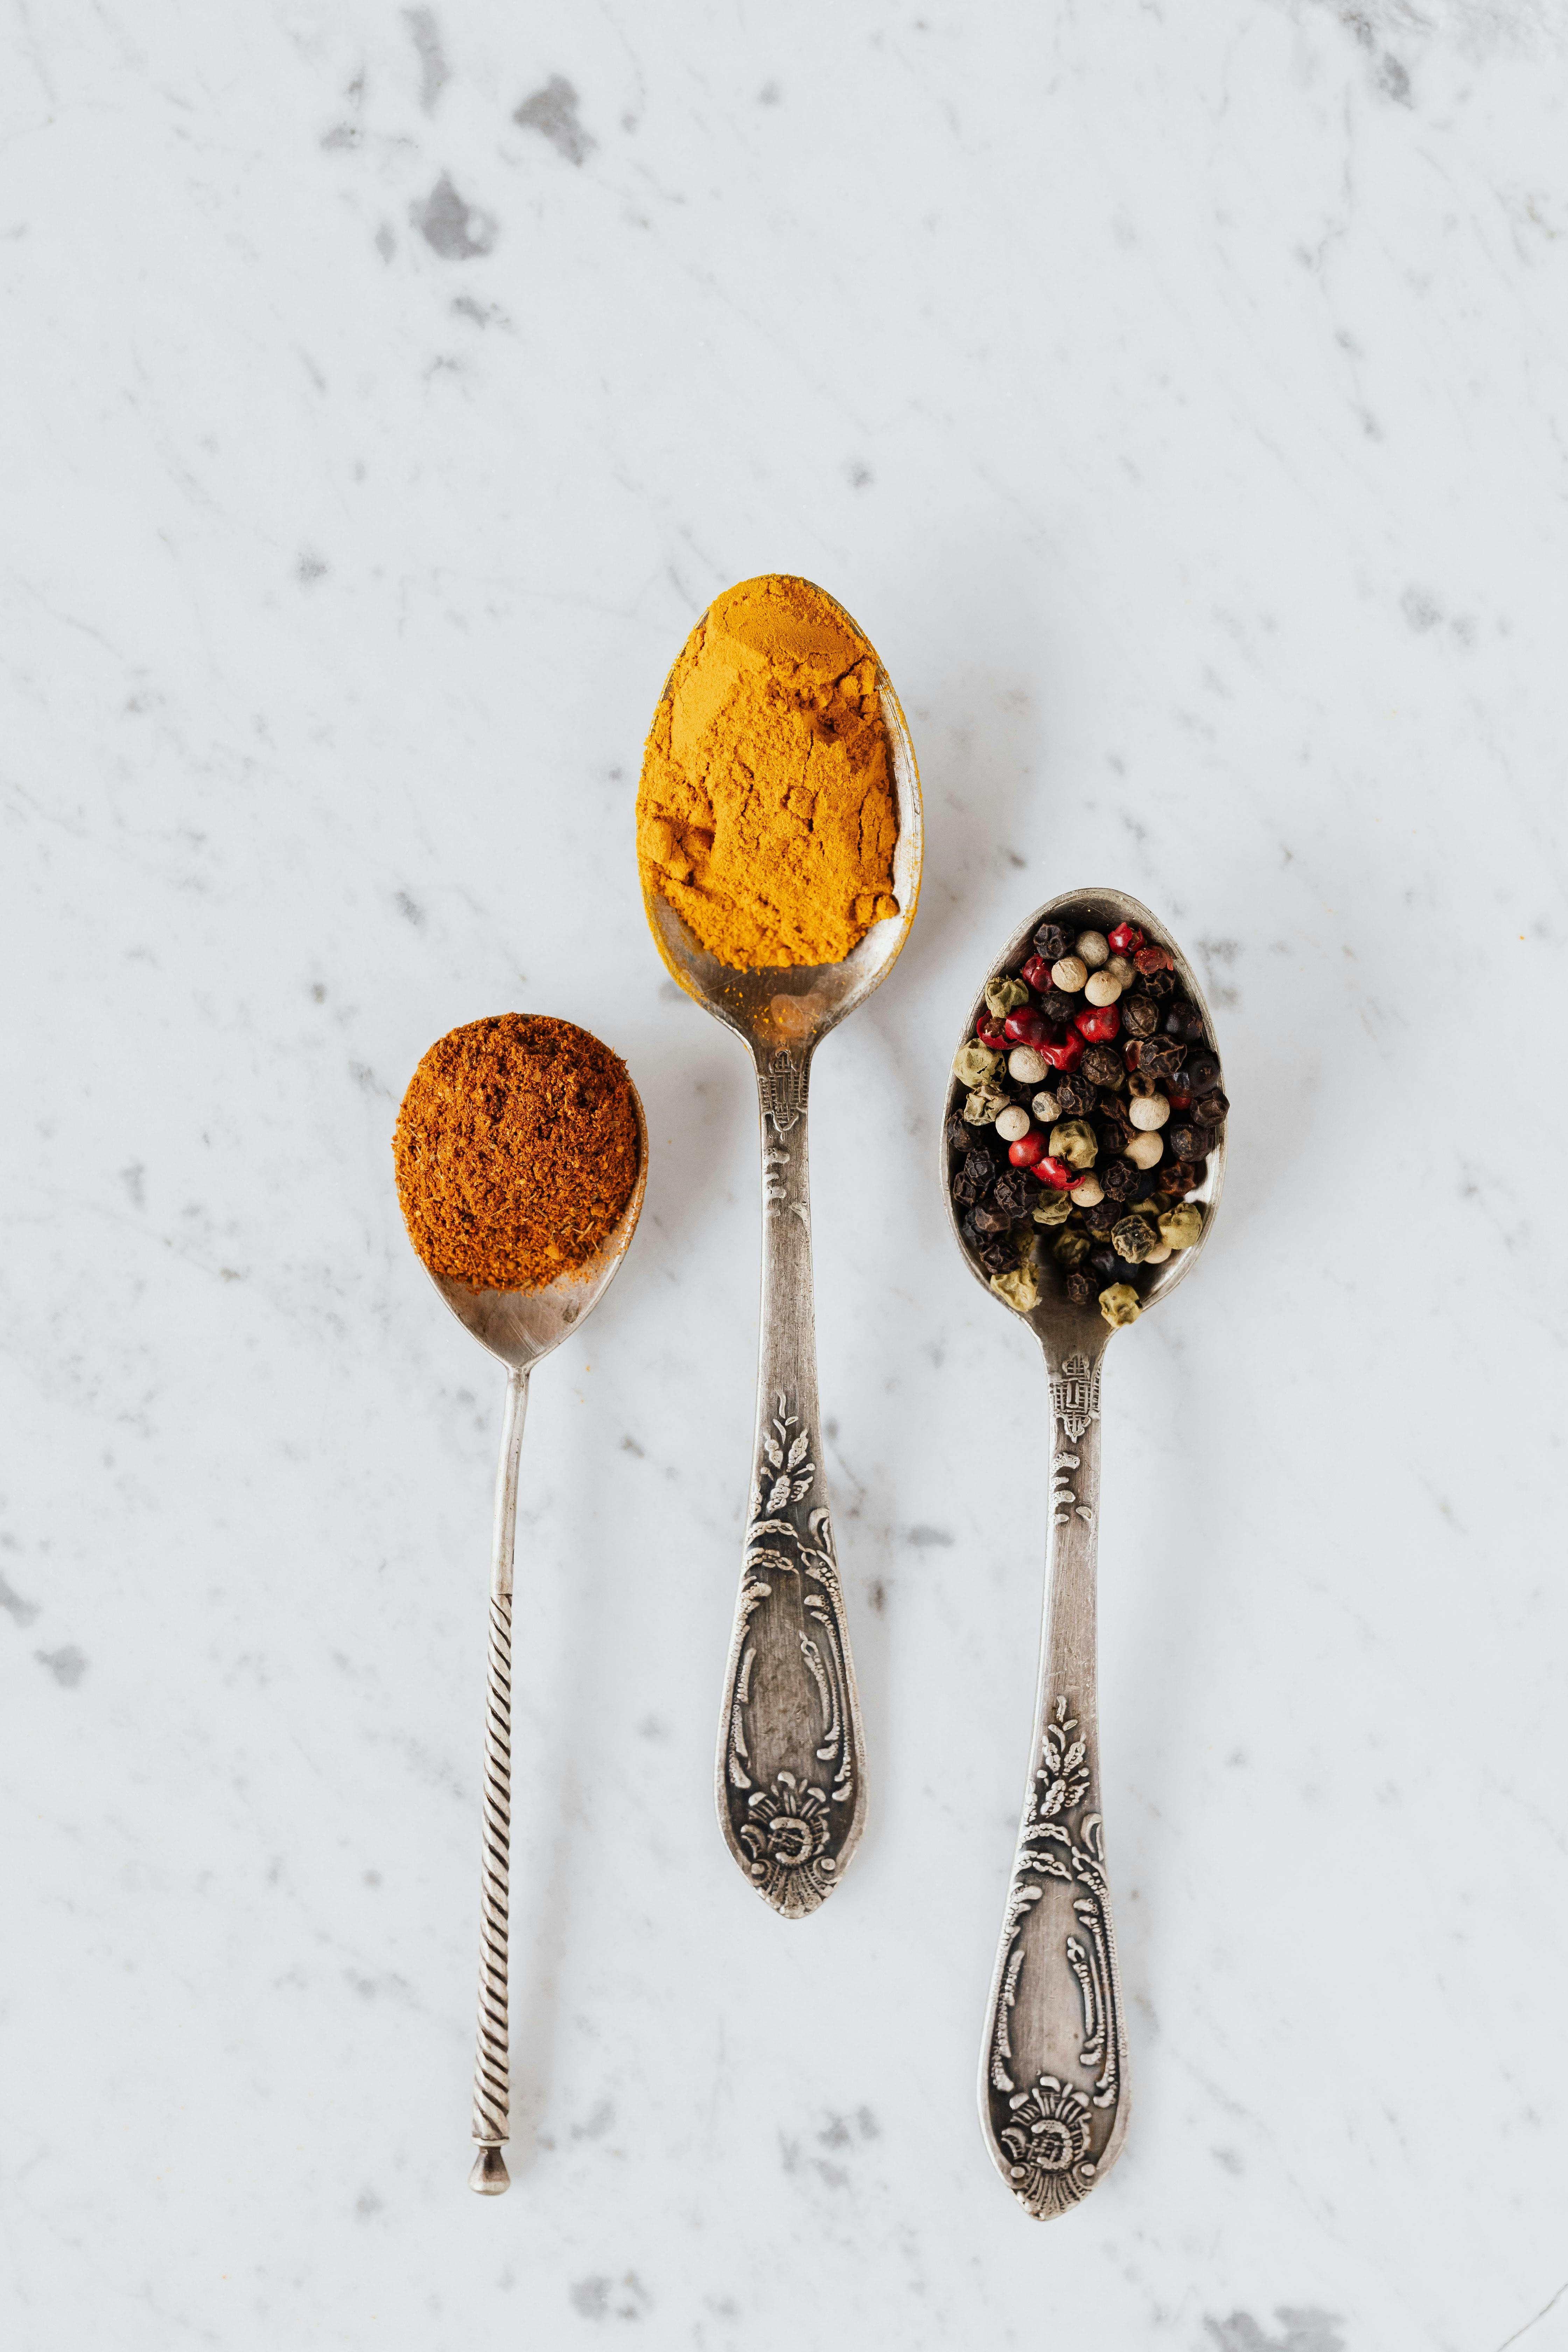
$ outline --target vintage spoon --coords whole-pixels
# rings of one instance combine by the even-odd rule
[[[993,1983],[981,2068],[980,2107],[986,2141],[1003,2176],[1029,2213],[1047,2218],[1079,2201],[1120,2155],[1128,2122],[1125,2041],[1102,1833],[1096,1684],[1096,1528],[1100,1491],[1100,1363],[1111,1333],[1095,1304],[1079,1308],[1050,1286],[1026,1318],[1045,1352],[1052,1401],[1050,1516],[1039,1685],[1029,1777]],[[992,969],[1015,970],[1041,922],[1071,913],[1076,930],[1130,921],[1173,956],[1177,978],[1204,1018],[1209,1050],[1215,1050],[1212,1021],[1190,967],[1165,929],[1133,898],[1107,888],[1068,891],[1035,911]],[[1186,1277],[1210,1232],[1224,1178],[1224,1129],[1195,1198],[1206,1205],[1202,1236],[1161,1265],[1140,1302],[1145,1314]],[[943,1147],[943,1191],[957,1235]],[[977,997],[963,1038],[972,1038],[984,995]],[[963,1250],[965,1261],[992,1297],[985,1276]],[[964,1091],[955,1081],[948,1100],[951,1113]]]
[[[867,999],[894,964],[913,919],[921,879],[922,824],[919,779],[906,720],[881,665],[877,677],[899,813],[892,879],[900,914],[878,921],[838,964],[739,972],[710,956],[668,900],[645,887],[647,917],[665,964],[683,989],[742,1040],[753,1059],[759,1090],[763,1195],[762,1319],[753,1496],[722,1706],[717,1768],[717,1811],[728,1846],[753,1886],[786,1918],[814,1912],[841,1878],[864,1826],[865,1788],[862,1728],[820,1456],[808,1187],[806,1105],[810,1062],[820,1039]]]
[[[454,1279],[432,1275],[436,1288],[461,1323],[509,1368],[497,1488],[490,1589],[485,1738],[479,2000],[472,2131],[479,2150],[469,2175],[469,2187],[480,2194],[500,2195],[510,2185],[502,2149],[509,2137],[508,1948],[510,1767],[510,1645],[518,1471],[531,1368],[578,1327],[602,1297],[617,1270],[637,1226],[646,1188],[649,1146],[642,1106],[634,1087],[631,1090],[638,1128],[639,1161],[637,1183],[620,1219],[591,1260],[549,1285],[531,1291],[475,1290]]]

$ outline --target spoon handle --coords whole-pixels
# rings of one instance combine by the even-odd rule
[[[862,1728],[820,1455],[807,1165],[807,1055],[782,1049],[757,1054],[763,1177],[763,1293],[755,1466],[736,1620],[726,1679],[717,1765],[718,1810],[730,1851],[763,1899],[787,1918],[816,1910],[841,1878],[862,1829],[865,1801]]]
[[[1096,1528],[1100,1473],[1100,1372],[1104,1336],[1056,1359],[1047,1356],[1052,1400],[1051,1517],[1040,1677],[1029,1775],[992,1990],[980,2084],[982,2122],[994,2159],[1026,2211],[1045,2219],[1075,2205],[1105,2173],[1121,2150],[1128,2119],[1123,2021],[1103,1845],[1096,1685]]]
[[[518,1473],[528,1393],[528,1371],[513,1370],[509,1374],[497,1489],[489,1611],[484,1762],[481,1952],[472,2136],[479,2149],[469,2175],[469,2187],[480,2194],[502,2194],[510,2183],[501,2151],[509,2135],[508,1945],[510,1773],[510,1664],[512,1596]]]

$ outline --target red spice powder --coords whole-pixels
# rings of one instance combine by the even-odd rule
[[[529,1290],[542,1286],[589,1260],[614,1228],[631,1197],[639,1171],[639,1131],[633,1094],[625,1064],[592,1034],[566,1021],[511,1013],[468,1024],[445,1035],[424,1056],[404,1097],[393,1139],[398,1196],[412,1244],[431,1273],[481,1289]]]

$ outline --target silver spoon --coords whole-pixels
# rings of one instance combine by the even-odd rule
[[[763,1288],[755,1467],[739,1598],[721,1718],[716,1793],[721,1824],[731,1853],[762,1896],[786,1918],[814,1912],[839,1881],[862,1832],[865,1805],[863,1734],[820,1455],[808,1188],[806,1102],[811,1059],[821,1038],[868,999],[896,961],[912,921],[921,882],[922,815],[916,761],[903,714],[880,663],[876,673],[900,821],[891,882],[901,913],[876,922],[847,958],[832,965],[738,971],[709,955],[668,900],[647,887],[644,900],[654,939],[673,978],[749,1049],[758,1079],[763,1164]]]
[[[632,1195],[616,1225],[591,1260],[545,1286],[528,1291],[477,1290],[451,1278],[431,1276],[439,1295],[467,1328],[509,1368],[497,1488],[490,1587],[485,1738],[480,1974],[472,2137],[479,2146],[468,2184],[479,2194],[500,2195],[510,2185],[502,2150],[509,2138],[508,1947],[510,1783],[510,1647],[518,1475],[531,1370],[535,1364],[578,1328],[603,1295],[619,1267],[637,1224],[646,1190],[648,1153],[647,1125],[639,1097],[631,1087],[639,1139],[639,1171]]]
[[[992,1989],[980,2077],[980,2110],[987,2144],[1004,2178],[1030,2214],[1047,2218],[1080,2201],[1121,2154],[1128,2122],[1125,2039],[1102,1832],[1096,1682],[1096,1528],[1099,1497],[1100,1361],[1111,1333],[1096,1305],[1073,1307],[1047,1270],[1039,1304],[1025,1318],[1045,1350],[1052,1402],[1050,1515],[1040,1674],[1029,1777]],[[1213,1024],[1191,968],[1163,927],[1133,898],[1103,887],[1068,891],[1037,909],[1009,942],[992,971],[1015,971],[1040,924],[1072,912],[1075,929],[1106,931],[1125,919],[1173,956],[1176,975],[1204,1019],[1208,1050],[1215,1051]],[[1159,1267],[1140,1303],[1145,1315],[1187,1276],[1211,1231],[1224,1179],[1224,1129],[1195,1198],[1205,1205],[1202,1235]],[[943,1192],[958,1235],[943,1143]],[[992,1297],[987,1279],[959,1239],[967,1264]],[[964,1092],[955,1081],[949,1098],[950,1113]],[[983,992],[963,1034],[971,1039]]]

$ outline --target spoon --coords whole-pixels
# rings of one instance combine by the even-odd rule
[[[481,1290],[435,1274],[431,1277],[446,1304],[472,1334],[509,1369],[497,1485],[490,1588],[485,1738],[479,1998],[472,2134],[479,2147],[468,2183],[479,2194],[500,2195],[510,2185],[502,2150],[509,2138],[508,1946],[510,1788],[510,1647],[518,1473],[531,1368],[581,1325],[603,1295],[619,1267],[637,1224],[646,1189],[648,1152],[647,1125],[639,1097],[631,1087],[639,1141],[638,1173],[631,1197],[614,1228],[588,1261],[548,1285],[531,1290]]]
[[[865,1802],[863,1733],[820,1455],[807,1160],[806,1103],[811,1060],[820,1039],[866,1001],[894,964],[914,918],[921,877],[922,824],[918,772],[906,720],[881,664],[876,676],[899,815],[891,882],[901,912],[873,923],[857,947],[838,963],[740,971],[710,956],[671,904],[645,887],[645,908],[658,951],[677,983],[742,1041],[753,1059],[759,1095],[763,1191],[763,1285],[754,1484],[721,1721],[715,1787],[720,1822],[731,1853],[757,1891],[784,1917],[799,1918],[817,1909],[842,1876],[863,1830]]]
[[[1028,2212],[1044,2219],[1074,2206],[1109,2170],[1122,2147],[1128,2119],[1125,2036],[1103,1844],[1096,1684],[1096,1571],[1101,1359],[1111,1333],[1095,1304],[1079,1307],[1050,1287],[1025,1318],[1044,1348],[1052,1401],[1051,1515],[1047,1550],[1047,1591],[1031,1765],[992,1988],[979,2084],[982,2124],[994,2162]],[[1041,923],[1071,914],[1072,929],[1107,930],[1126,920],[1173,954],[1176,976],[1204,1019],[1208,1050],[1215,1051],[1212,1021],[1189,964],[1163,928],[1134,898],[1107,888],[1070,890],[1038,908],[1013,938],[993,970],[1014,971]],[[1194,1197],[1206,1207],[1200,1240],[1164,1261],[1139,1301],[1145,1315],[1187,1276],[1211,1231],[1224,1178],[1224,1129]],[[961,1044],[973,1038],[984,996],[977,997]],[[958,1235],[943,1149],[943,1194]],[[966,1264],[993,1297],[985,1276],[963,1250]],[[965,1090],[954,1082],[948,1112]]]

